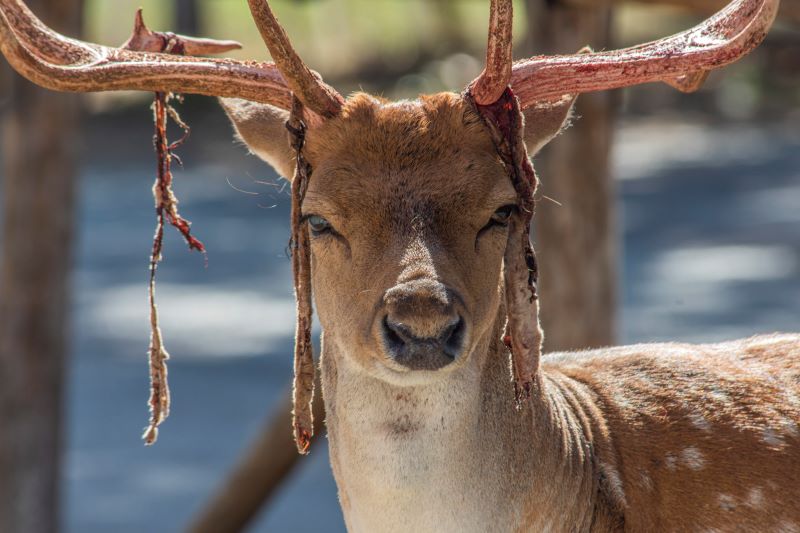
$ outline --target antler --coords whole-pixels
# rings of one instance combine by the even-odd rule
[[[524,109],[539,101],[553,99],[565,95],[617,88],[651,82],[664,82],[684,92],[696,91],[702,84],[708,72],[736,61],[761,43],[777,14],[779,0],[734,0],[724,9],[694,28],[667,38],[622,50],[574,55],[538,56],[515,63],[512,70],[511,84]]]
[[[153,32],[147,28],[144,22],[141,7],[136,12],[132,36],[120,47],[127,50],[161,53],[167,47],[169,38],[173,36],[175,41],[183,48],[179,51],[173,50],[172,54],[178,52],[182,55],[194,56],[199,55],[214,55],[241,48],[241,44],[235,41],[225,41],[191,37],[166,33]]]
[[[499,99],[509,84],[512,74],[512,63],[513,57],[512,46],[513,0],[491,0],[488,43],[486,57],[486,66],[482,73],[471,83],[469,89],[476,102],[481,105],[490,105]]]
[[[344,102],[343,98],[336,90],[324,83],[319,75],[307,67],[292,46],[285,31],[281,26],[272,12],[267,0],[248,0],[251,13],[265,43],[277,66],[283,74],[289,87],[295,93],[305,106],[323,117],[330,117],[338,114]]]
[[[22,75],[37,84],[52,90],[86,92],[113,90],[135,90],[192,93],[213,96],[236,97],[291,109],[291,92],[283,77],[274,64],[228,59],[198,58],[130,50],[135,46],[147,50],[154,50],[160,37],[145,28],[139,13],[133,37],[121,48],[113,48],[68,38],[48,28],[19,0],[0,0],[0,48],[12,66]],[[217,41],[180,37],[185,53],[216,53],[240,47],[232,41]]]

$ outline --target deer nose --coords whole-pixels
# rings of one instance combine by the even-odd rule
[[[384,302],[386,313],[382,322],[382,335],[385,348],[394,361],[412,370],[436,370],[449,364],[457,358],[464,344],[465,328],[465,321],[456,310],[453,292],[440,282],[428,279],[418,279],[395,286],[384,295]]]

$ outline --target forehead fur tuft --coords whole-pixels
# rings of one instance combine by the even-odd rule
[[[357,164],[362,171],[373,165],[385,172],[468,153],[494,156],[495,150],[480,118],[459,94],[449,93],[421,96],[417,99],[391,102],[363,93],[356,93],[348,99],[340,116],[330,120],[309,132],[307,152],[311,162],[336,161],[336,165]]]

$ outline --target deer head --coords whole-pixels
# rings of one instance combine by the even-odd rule
[[[683,91],[697,90],[708,72],[737,60],[761,42],[775,16],[779,0],[733,0],[725,9],[696,27],[674,36],[623,50],[536,57],[512,63],[511,37],[512,1],[492,0],[486,69],[462,94],[444,93],[395,103],[360,93],[344,99],[301,61],[265,0],[249,0],[250,10],[275,63],[170,56],[149,51],[146,38],[134,39],[117,49],[65,38],[43,25],[20,0],[0,0],[0,47],[14,68],[33,82],[55,90],[92,91],[131,89],[217,95],[246,145],[293,184],[293,265],[298,303],[295,400],[295,432],[300,450],[305,452],[311,432],[310,407],[314,368],[310,345],[311,287],[325,336],[350,367],[398,386],[432,383],[452,373],[478,371],[485,363],[486,347],[506,326],[505,339],[513,355],[513,379],[522,400],[537,370],[541,338],[537,314],[535,262],[528,238],[536,180],[528,160],[563,128],[578,93],[663,81]],[[236,45],[195,40],[191,53],[214,53]]]

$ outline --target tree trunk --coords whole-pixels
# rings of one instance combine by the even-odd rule
[[[175,32],[178,33],[192,36],[199,35],[199,17],[197,0],[176,0],[175,9]]]
[[[3,120],[3,208],[2,253],[0,260],[0,532],[43,533],[57,531],[59,526],[59,500],[62,391],[68,311],[68,282],[71,253],[72,220],[77,116],[77,101],[74,95],[55,94],[38,88],[14,74],[8,84],[11,95]],[[57,29],[71,35],[80,34],[81,0],[40,0],[27,2],[31,8]]]
[[[613,186],[609,166],[613,120],[616,96],[609,92],[583,94],[578,98],[573,126],[544,149],[533,163],[542,182],[534,225],[534,239],[540,266],[540,287],[546,351],[577,349],[614,344],[616,321],[616,258],[618,250],[615,223]],[[610,11],[606,9],[590,9],[570,8],[551,1],[527,0],[532,49],[538,54],[573,53],[588,44],[595,49],[608,48],[610,39]]]

